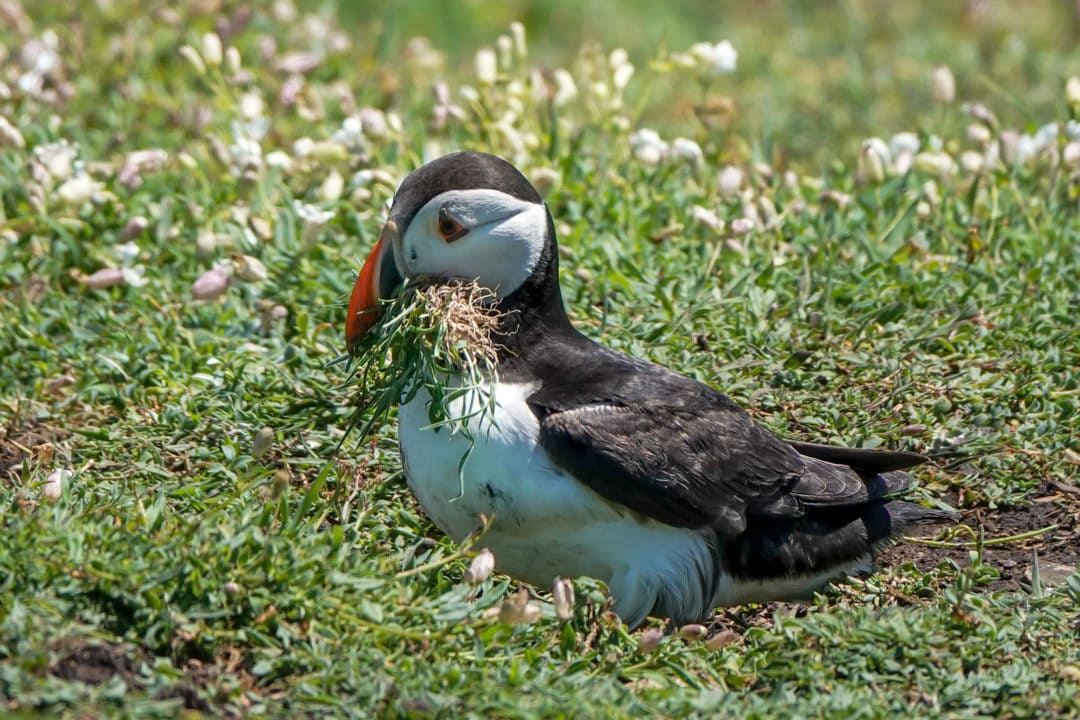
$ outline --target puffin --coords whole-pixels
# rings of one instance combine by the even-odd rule
[[[449,537],[460,543],[491,519],[476,547],[491,549],[499,572],[547,588],[556,577],[590,576],[606,582],[616,614],[632,629],[651,615],[681,625],[706,621],[715,608],[752,602],[805,600],[834,580],[874,571],[875,551],[923,525],[949,520],[952,514],[896,498],[913,482],[905,469],[928,460],[918,453],[837,447],[780,439],[719,390],[663,367],[610,349],[576,330],[568,317],[560,291],[558,246],[553,218],[541,195],[515,166],[495,155],[463,150],[434,159],[408,174],[395,192],[384,228],[357,277],[348,306],[345,341],[352,351],[377,322],[382,305],[409,279],[424,276],[428,282],[474,281],[491,292],[499,320],[494,339],[498,349],[491,385],[471,390],[448,409],[451,417],[469,416],[454,427],[433,427],[429,418],[430,395],[421,390],[398,406],[398,436],[404,477],[424,513]],[[466,413],[487,403],[490,413]]]

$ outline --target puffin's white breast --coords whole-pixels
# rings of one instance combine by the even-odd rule
[[[500,571],[547,588],[555,576],[590,576],[606,581],[616,600],[616,612],[633,625],[652,609],[661,595],[685,607],[668,608],[668,612],[694,619],[704,614],[715,587],[701,587],[706,577],[716,581],[716,560],[705,536],[697,531],[671,527],[641,517],[606,500],[553,464],[538,442],[539,424],[526,401],[534,385],[501,383],[495,386],[493,413],[432,429],[428,409],[431,396],[422,390],[399,410],[399,437],[407,480],[425,513],[457,542],[481,527],[481,513],[495,519],[480,544],[492,550]],[[450,403],[450,417],[461,417],[482,408],[490,397],[490,389],[475,389]]]

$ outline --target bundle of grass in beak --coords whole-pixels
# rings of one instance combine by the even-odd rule
[[[455,280],[434,282],[425,278],[416,278],[406,285],[384,307],[380,318],[352,352],[355,369],[346,383],[359,389],[358,407],[349,428],[360,428],[361,441],[383,420],[394,405],[412,400],[419,391],[426,390],[430,396],[429,418],[433,427],[454,423],[491,412],[498,348],[493,337],[499,325],[499,312],[494,308],[495,294],[474,281]],[[460,397],[466,400],[455,414],[450,408]]]

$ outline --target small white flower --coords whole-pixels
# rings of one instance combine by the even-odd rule
[[[694,56],[698,62],[699,66],[707,76],[714,77],[735,72],[738,54],[733,45],[726,39],[714,45],[707,43],[696,43],[690,49],[690,54]]]
[[[954,173],[956,166],[952,157],[944,152],[940,152],[924,151],[915,156],[914,161],[914,167],[921,172],[942,176]]]
[[[463,580],[466,584],[474,586],[480,584],[490,576],[495,566],[495,560],[494,556],[489,549],[483,548],[472,560],[464,575]]]
[[[65,487],[74,475],[74,471],[67,469],[54,469],[47,477],[45,481],[41,486],[40,491],[44,499],[51,501],[57,501],[62,495]]]
[[[969,140],[975,144],[983,146],[990,142],[992,138],[992,133],[989,127],[981,123],[971,123],[966,129],[966,135]]]
[[[265,266],[259,259],[249,255],[240,254],[233,257],[235,272],[236,277],[245,282],[260,282],[268,279],[268,272]]]
[[[724,232],[725,224],[714,211],[703,207],[699,205],[694,205],[691,209],[691,214],[694,221],[704,226],[717,233]]]
[[[302,137],[293,142],[293,152],[296,157],[303,158],[310,154],[314,145],[314,141],[310,138],[306,137]]]
[[[70,177],[74,171],[75,162],[78,152],[77,145],[70,143],[64,138],[56,142],[39,145],[34,148],[34,159],[44,167],[53,182],[64,180]]]
[[[230,46],[225,50],[225,66],[230,75],[235,76],[241,72],[242,68],[242,62],[240,52],[236,47]]]
[[[511,67],[513,60],[513,41],[508,35],[499,35],[496,40],[496,48],[498,60],[498,65],[506,71]]]
[[[316,205],[298,201],[294,201],[294,208],[297,215],[306,226],[320,227],[332,219],[336,215],[332,210],[324,210]]]
[[[521,22],[515,21],[510,24],[509,28],[514,45],[515,50],[518,56],[523,59],[527,56],[527,52],[526,33],[525,28]]]
[[[744,175],[742,170],[738,167],[734,165],[727,165],[721,171],[718,178],[718,188],[721,196],[727,199],[732,199],[738,195],[742,185]]]
[[[913,155],[920,150],[920,142],[918,136],[912,132],[901,132],[892,136],[889,143],[889,148],[891,153],[894,157],[904,153],[909,153]]]
[[[737,235],[746,235],[754,229],[756,224],[753,219],[746,217],[740,217],[732,221],[731,226],[731,231]]]
[[[201,56],[207,66],[214,67],[221,65],[223,58],[223,50],[220,37],[214,32],[203,34],[202,41],[202,49]]]
[[[125,284],[131,287],[142,287],[150,281],[145,277],[145,267],[142,265],[135,265],[133,266],[126,266],[121,268],[122,276]]]
[[[477,53],[475,57],[475,70],[478,81],[482,84],[489,85],[496,83],[498,72],[497,58],[495,51],[489,48],[482,48]]]
[[[85,173],[66,180],[56,191],[60,200],[70,207],[77,208],[93,199],[95,195],[104,189],[103,183],[94,180]]]
[[[668,144],[662,140],[657,132],[648,128],[642,128],[632,133],[629,139],[635,158],[640,162],[646,165],[654,166],[660,163],[666,157],[668,150]]]
[[[966,172],[970,174],[976,174],[982,170],[984,166],[984,159],[983,154],[972,151],[964,151],[960,156],[959,163],[960,167]]]
[[[561,107],[575,98],[578,93],[577,87],[572,75],[566,70],[561,68],[554,70],[553,75],[555,89],[552,101],[556,107]]]
[[[1057,123],[1048,123],[1038,128],[1033,137],[1034,142],[1038,152],[1056,145],[1059,132],[1059,127]]]
[[[946,65],[939,65],[934,68],[932,72],[932,89],[935,102],[939,104],[951,104],[955,99],[955,80],[952,71]]]
[[[140,248],[135,242],[128,242],[115,247],[114,251],[123,265],[131,265],[138,257],[140,253]]]
[[[568,620],[573,617],[575,598],[573,584],[571,580],[560,577],[555,577],[553,584],[552,593],[556,617],[561,620]]]
[[[1066,121],[1066,134],[1069,140],[1080,140],[1080,121],[1072,120]]]
[[[1080,166],[1080,141],[1072,140],[1064,148],[1062,157],[1063,161],[1068,167],[1073,168]]]
[[[264,426],[257,431],[254,437],[251,453],[252,458],[256,460],[260,459],[270,447],[274,441],[275,435],[273,428]]]
[[[206,74],[206,66],[200,54],[191,45],[183,45],[179,50],[179,54],[184,58],[199,76]]]
[[[280,169],[286,172],[290,171],[292,166],[292,158],[285,152],[278,149],[267,154],[265,158],[265,162],[267,166]]]
[[[361,122],[361,126],[364,134],[372,138],[381,139],[387,137],[391,132],[391,127],[386,114],[382,111],[376,108],[368,107],[364,107],[360,109],[358,114]]]
[[[634,74],[635,70],[633,65],[628,63],[618,67],[614,72],[612,82],[617,91],[623,91]]]
[[[337,171],[335,170],[330,172],[319,189],[319,194],[323,201],[328,202],[334,202],[340,198],[344,189],[344,177]]]
[[[559,172],[551,168],[545,167],[539,167],[531,171],[529,175],[533,185],[543,197],[547,197],[561,182],[561,176]]]
[[[340,128],[332,135],[332,140],[345,146],[351,149],[363,148],[366,144],[363,132],[363,123],[360,115],[353,115],[344,119]]]
[[[703,151],[698,143],[690,139],[682,137],[678,137],[673,140],[671,144],[671,151],[674,156],[682,159],[696,166],[702,164],[704,161]]]
[[[0,115],[0,145],[5,145],[19,149],[25,148],[25,140],[21,132],[2,115]]]
[[[891,164],[891,154],[885,142],[879,138],[874,137],[863,142],[858,157],[858,174],[865,182],[878,183],[884,181],[886,170]]]

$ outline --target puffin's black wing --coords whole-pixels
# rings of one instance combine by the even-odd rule
[[[676,527],[711,528],[731,537],[746,530],[748,517],[767,519],[799,518],[812,509],[857,508],[906,486],[906,474],[880,475],[877,468],[865,473],[802,453],[761,426],[724,394],[658,366],[633,360],[617,361],[605,353],[605,362],[585,373],[547,379],[528,401],[540,422],[540,444],[557,464],[604,497],[643,515]],[[861,457],[867,451],[853,451],[865,465],[873,465],[872,457]]]

